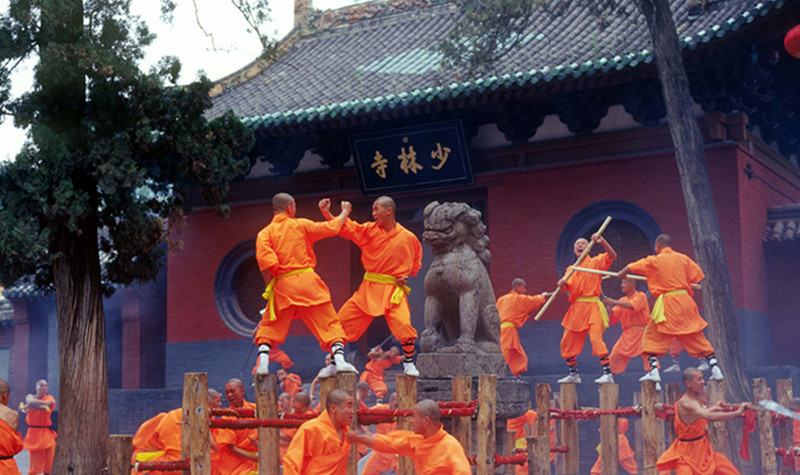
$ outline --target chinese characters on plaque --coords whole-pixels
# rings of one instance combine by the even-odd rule
[[[359,177],[359,182],[363,195],[471,184],[473,179],[463,131],[460,121],[451,121],[350,136],[350,143]]]

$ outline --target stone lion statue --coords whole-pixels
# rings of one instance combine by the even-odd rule
[[[476,349],[493,353],[500,352],[499,339],[500,325],[495,296],[487,270],[491,255],[488,249],[489,238],[485,233],[486,228],[481,219],[481,213],[464,203],[441,203],[434,201],[424,208],[424,226],[423,241],[431,246],[434,258],[424,280],[427,297],[425,305],[425,328],[419,341],[422,352],[470,352]]]

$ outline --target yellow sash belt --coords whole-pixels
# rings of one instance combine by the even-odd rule
[[[662,323],[667,321],[664,311],[663,297],[666,295],[688,294],[687,290],[683,289],[679,289],[677,290],[669,291],[662,294],[658,296],[654,304],[651,314],[651,318],[653,322],[657,324]]]
[[[397,282],[396,277],[390,275],[370,272],[365,272],[364,279],[366,281],[382,284],[388,284],[393,285],[396,287],[390,298],[390,303],[395,305],[401,302],[403,295],[408,295],[412,290],[406,285],[399,285]]]
[[[166,451],[162,450],[161,451],[143,452],[137,453],[135,458],[137,462],[149,462],[156,458],[164,455]]]
[[[501,328],[506,327],[515,327],[515,325],[511,322],[502,322],[501,324]]]
[[[602,319],[603,327],[604,330],[609,327],[609,319],[607,311],[605,307],[598,297],[578,297],[575,302],[596,302],[600,310]]]
[[[275,322],[276,318],[274,306],[274,301],[275,285],[278,280],[284,277],[304,273],[313,272],[314,268],[310,267],[305,268],[296,269],[277,276],[272,279],[267,286],[262,296],[264,299],[269,301],[268,306],[270,320]]]

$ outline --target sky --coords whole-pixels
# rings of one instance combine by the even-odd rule
[[[141,67],[146,70],[166,54],[179,57],[183,66],[180,79],[180,83],[188,83],[197,78],[199,70],[203,70],[212,81],[224,77],[249,64],[260,52],[260,44],[256,35],[248,31],[248,26],[230,0],[196,0],[197,15],[192,0],[177,0],[172,24],[168,25],[160,19],[160,0],[132,0],[132,13],[142,17],[157,37],[153,45],[148,48]],[[266,33],[277,39],[283,38],[293,27],[294,0],[270,0],[272,22]],[[0,161],[11,160],[20,149],[25,139],[25,131],[13,127],[13,121],[8,117],[4,117],[0,129]],[[32,83],[34,61],[29,61],[13,76],[12,93],[15,97],[27,91]],[[362,2],[364,0],[313,0],[313,7],[319,9],[337,8]],[[8,10],[8,0],[0,0],[0,14],[5,15]],[[211,35],[207,37],[203,30]]]

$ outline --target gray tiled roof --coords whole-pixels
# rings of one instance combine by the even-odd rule
[[[480,93],[484,91],[560,80],[633,67],[653,59],[647,28],[633,0],[621,0],[629,15],[612,16],[607,27],[601,28],[597,19],[582,8],[574,8],[554,17],[540,10],[519,47],[500,61],[497,75],[470,81],[457,81],[455,72],[439,68],[439,57],[428,49],[452,27],[456,7],[427,0],[431,5],[333,27],[308,34],[293,43],[287,52],[254,77],[229,82],[227,90],[215,97],[212,116],[231,109],[253,127],[296,123]],[[707,11],[694,20],[689,19],[690,0],[670,0],[674,8],[677,28],[684,48],[695,48],[698,44],[708,42],[785,5],[799,0],[768,0],[761,2],[742,0],[710,0]]]
[[[795,243],[800,242],[800,204],[790,204],[792,205],[773,206],[768,209],[767,227],[764,239],[766,243],[774,244],[791,242]]]

